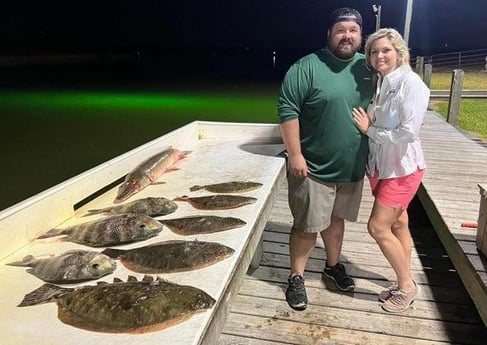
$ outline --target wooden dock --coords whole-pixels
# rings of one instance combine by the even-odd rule
[[[483,280],[485,290],[486,261],[477,251],[475,245],[476,229],[461,228],[462,222],[477,222],[480,194],[476,184],[487,181],[487,169],[483,168],[487,158],[487,150],[448,124],[435,113],[429,112],[426,117],[422,138],[428,166],[423,186],[410,207],[411,228],[414,243],[412,259],[413,276],[423,291],[410,310],[400,314],[391,314],[382,310],[376,295],[394,279],[394,273],[366,229],[366,223],[373,202],[368,184],[365,185],[363,202],[357,223],[347,223],[342,259],[348,271],[355,278],[356,288],[355,293],[342,293],[321,281],[321,273],[325,260],[322,242],[318,243],[307,265],[305,275],[310,306],[304,311],[294,311],[285,302],[284,293],[289,272],[288,237],[292,219],[287,203],[286,184],[283,185],[264,231],[263,259],[259,268],[246,275],[219,340],[219,345],[336,344],[485,344],[487,330],[480,314],[485,313],[486,304],[481,304],[486,297],[479,282]]]

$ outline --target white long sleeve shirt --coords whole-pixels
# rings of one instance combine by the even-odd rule
[[[429,101],[430,91],[417,74],[405,67],[401,66],[378,80],[376,94],[367,111],[372,123],[367,132],[369,139],[369,153],[367,167],[367,173],[381,179],[405,176],[415,172],[418,168],[423,170],[426,166],[419,136]]]

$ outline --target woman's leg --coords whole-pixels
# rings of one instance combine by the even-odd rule
[[[375,240],[379,246],[382,252],[391,265],[396,275],[399,288],[403,291],[407,293],[415,291],[415,286],[410,273],[410,257],[411,239],[407,225],[407,211],[399,208],[396,209],[384,206],[375,201],[368,224],[368,229],[369,233]]]

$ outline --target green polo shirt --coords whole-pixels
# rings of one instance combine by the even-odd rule
[[[341,60],[336,58],[326,48],[298,60],[288,71],[281,86],[278,102],[278,114],[280,123],[295,119],[299,119],[300,129],[300,137],[302,153],[307,162],[310,175],[321,181],[330,182],[353,182],[361,180],[364,176],[368,152],[367,137],[361,134],[354,124],[352,118],[352,108],[360,106],[366,110],[373,93],[373,88],[371,79],[372,73],[366,66],[364,55],[358,53],[350,60]]]

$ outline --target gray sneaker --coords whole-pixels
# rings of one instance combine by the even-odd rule
[[[331,267],[325,267],[323,271],[323,279],[327,278],[331,279],[339,290],[347,292],[351,292],[354,290],[355,286],[353,279],[347,274],[344,265],[338,262],[335,266]]]
[[[288,287],[285,294],[286,300],[291,308],[298,310],[303,310],[307,308],[308,301],[304,282],[304,278],[300,275],[296,275],[288,278]]]

